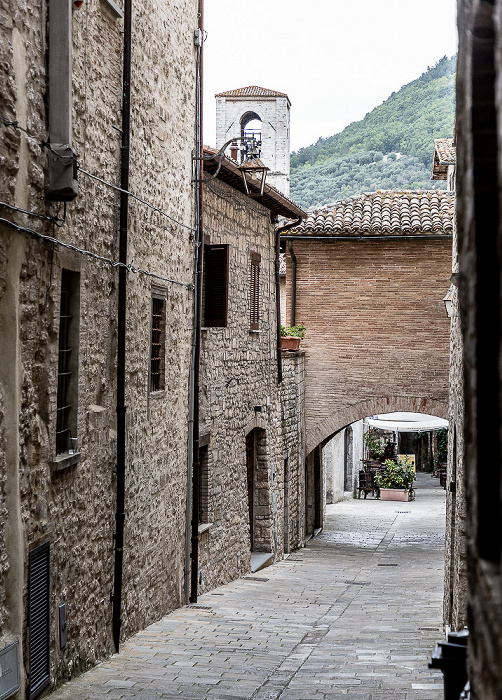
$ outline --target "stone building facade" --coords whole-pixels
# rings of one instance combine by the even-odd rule
[[[118,192],[109,185],[119,185],[121,164],[123,13],[121,1],[87,0],[79,10],[74,3],[28,3],[7,0],[2,7],[1,42],[0,241],[0,655],[14,675],[17,661],[20,688],[12,697],[34,696],[113,651],[111,596],[114,591],[114,535],[116,527],[116,448],[117,269],[109,263],[118,260]],[[124,561],[122,591],[122,639],[183,603],[188,394],[187,389],[193,307],[194,207],[191,154],[194,148],[197,1],[156,3],[148,0],[135,7],[132,23],[131,136],[130,190],[168,214],[170,219],[135,199],[129,204],[129,262],[150,274],[128,271],[126,363],[127,445]],[[55,89],[50,93],[45,53],[55,61],[60,47],[47,38],[48,13],[66,12],[72,8],[68,23],[73,54],[69,79],[72,145],[79,165],[77,197],[64,205],[46,200],[50,159],[66,164],[65,157],[46,147],[48,111],[54,106]],[[155,314],[160,325],[161,362],[159,384],[152,385],[152,324]],[[61,430],[55,416],[65,410],[69,415]],[[64,402],[58,392],[60,388],[69,376]],[[69,355],[66,371],[61,358]]]
[[[278,383],[276,277],[276,237],[274,221],[277,215],[295,219],[304,213],[274,188],[266,186],[266,197],[251,199],[243,193],[242,180],[234,162],[225,158],[216,178],[216,162],[207,161],[204,191],[204,283],[202,313],[200,434],[201,438],[201,488],[199,508],[199,557],[198,590],[202,592],[274,561],[301,545],[304,538],[303,503],[304,436],[303,431],[303,355],[299,353],[282,353],[282,382]]]
[[[289,196],[290,180],[290,100],[286,94],[257,86],[250,86],[216,94],[216,145],[218,149],[231,139],[243,137],[247,126],[250,122],[259,123],[260,157],[263,162],[270,170],[267,176],[269,182],[285,195]],[[242,144],[237,143],[239,151]]]
[[[493,700],[502,697],[502,617],[501,594],[502,511],[501,410],[502,384],[500,366],[501,337],[500,332],[500,244],[500,184],[502,180],[500,136],[501,72],[501,33],[502,3],[498,0],[459,0],[457,4],[459,39],[456,122],[457,174],[458,281],[464,385],[457,384],[459,410],[464,413],[463,432],[465,463],[464,485],[466,502],[465,529],[467,557],[470,697],[476,700]]]
[[[448,458],[446,513],[445,554],[444,622],[456,631],[462,630],[467,623],[466,509],[464,460],[463,350],[458,299],[458,240],[456,222],[454,218],[452,245],[452,267],[451,284],[446,298],[450,303],[450,342],[449,409]],[[432,179],[446,180],[449,191],[455,192],[456,168],[456,150],[454,138],[435,140],[434,145]]]

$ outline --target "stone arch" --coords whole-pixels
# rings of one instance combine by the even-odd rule
[[[310,454],[317,446],[328,440],[337,432],[348,425],[368,416],[396,411],[425,413],[448,419],[448,402],[432,398],[422,397],[387,396],[385,397],[376,397],[353,404],[338,411],[321,421],[313,428],[308,431],[306,437],[306,455]]]
[[[259,412],[255,412],[252,416],[250,416],[246,424],[244,433],[246,437],[250,432],[256,428],[264,430],[268,429],[267,428],[267,424],[265,420],[261,416]]]
[[[261,122],[263,121],[261,117],[255,112],[251,110],[249,110],[243,114],[240,119],[241,130],[243,131],[248,123],[253,120],[258,120]]]

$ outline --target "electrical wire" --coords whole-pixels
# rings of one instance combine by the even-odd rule
[[[123,267],[129,272],[136,274],[141,274],[147,276],[166,282],[174,284],[193,290],[195,285],[185,283],[169,278],[135,267],[131,263],[128,264],[105,257],[84,249],[79,248],[71,244],[65,243],[55,238],[26,227],[14,223],[6,219],[0,217],[0,222],[9,226],[20,232],[28,233],[40,239],[48,241],[70,250],[103,262],[114,268],[119,267]]]
[[[191,231],[195,232],[196,228],[190,226],[178,221],[161,209],[149,203],[131,191],[123,189],[105,180],[94,175],[88,171],[77,165],[77,169],[89,177],[106,185],[117,191],[127,194],[141,203],[151,208],[151,209],[164,216],[173,222]]]
[[[164,216],[174,223],[193,232],[197,229],[177,220],[166,212],[138,196],[134,192],[125,190],[91,173],[77,164],[77,169],[89,177],[104,184],[117,191],[127,194],[141,203]],[[0,114],[0,122],[7,127],[11,127],[24,133],[29,137],[37,141],[42,148],[46,148],[58,158],[62,162],[71,162],[75,160],[75,156],[63,156],[52,149],[47,140],[33,134],[19,124],[18,120],[10,120],[5,116]]]
[[[35,212],[23,209],[16,206],[11,205],[5,202],[0,201],[0,205],[14,211],[18,212],[34,217],[54,223],[58,226],[61,226],[64,222],[66,218],[66,202],[65,205],[64,218],[54,217],[48,216]]]

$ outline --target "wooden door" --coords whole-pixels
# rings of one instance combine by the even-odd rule
[[[247,477],[247,485],[248,503],[249,519],[250,539],[251,551],[253,551],[254,539],[254,490],[255,468],[255,429],[246,436],[246,455]]]

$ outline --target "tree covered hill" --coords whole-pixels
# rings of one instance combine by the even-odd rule
[[[434,139],[452,137],[455,106],[455,82],[456,56],[449,59],[445,56],[434,66],[390,96],[387,100],[366,115],[363,120],[350,124],[341,132],[291,154],[291,197],[302,206],[309,207],[326,204],[351,195],[379,189],[420,189],[445,188],[445,183],[430,180]]]

